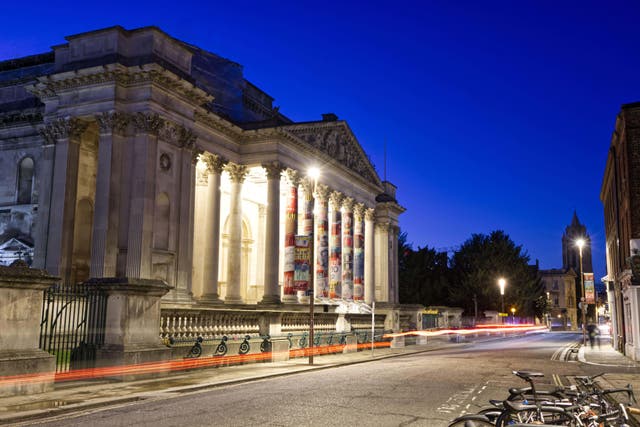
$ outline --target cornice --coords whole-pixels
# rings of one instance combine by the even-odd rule
[[[18,111],[12,111],[4,113],[0,113],[0,128],[6,128],[14,126],[20,126],[26,124],[39,124],[43,122],[42,108],[32,108]]]
[[[243,129],[222,118],[216,114],[209,112],[202,108],[201,111],[196,110],[194,114],[194,119],[199,123],[211,129],[221,132],[237,141],[242,142],[245,138]]]
[[[125,87],[130,87],[148,83],[153,83],[167,90],[178,94],[194,104],[200,105],[213,101],[213,96],[198,88],[191,83],[181,78],[157,64],[151,64],[140,67],[125,67],[115,64],[102,67],[95,67],[77,71],[54,74],[38,78],[38,83],[26,86],[25,89],[39,98],[44,99],[56,97],[62,92],[82,87],[111,83],[116,83]]]

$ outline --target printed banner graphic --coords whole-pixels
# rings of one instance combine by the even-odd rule
[[[595,294],[594,277],[594,273],[584,273],[584,278],[585,296],[587,304],[595,304]]]
[[[310,237],[297,235],[295,239],[296,246],[295,247],[294,274],[294,289],[297,291],[306,291],[309,285],[310,269]]]

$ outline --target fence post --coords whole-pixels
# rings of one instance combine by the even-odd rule
[[[55,357],[39,349],[40,325],[43,303],[43,292],[61,279],[49,275],[43,270],[32,269],[22,261],[17,261],[8,267],[0,265],[0,377],[27,375],[33,375],[32,381],[22,381],[18,378],[0,386],[0,396],[40,393],[50,390],[53,386],[55,371]]]
[[[126,366],[143,363],[165,361],[170,359],[171,349],[162,344],[159,332],[160,328],[161,298],[173,288],[161,280],[122,278],[93,278],[86,282],[88,286],[95,286],[107,292],[107,300],[104,344],[96,353],[96,366]],[[117,374],[112,378],[127,380],[137,377],[134,370],[131,375]],[[167,372],[150,372],[148,376],[160,376]]]

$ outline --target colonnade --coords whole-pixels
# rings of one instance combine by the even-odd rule
[[[266,173],[267,183],[266,223],[264,249],[264,289],[261,304],[294,303],[299,301],[298,292],[308,292],[308,285],[295,284],[294,275],[295,239],[297,235],[313,236],[313,255],[311,277],[315,297],[370,302],[375,299],[374,264],[374,210],[322,184],[318,184],[277,162],[262,164]],[[231,181],[228,243],[226,295],[223,302],[227,304],[242,303],[241,291],[242,189],[248,167],[225,161],[218,155],[207,153],[201,156],[207,165],[208,187],[205,230],[207,235],[204,256],[204,287],[201,302],[220,302],[218,268],[220,240],[220,181],[222,171],[228,172]],[[285,212],[280,212],[281,183],[287,185],[286,191]],[[280,214],[284,214],[284,242],[280,241]],[[279,278],[280,248],[283,243],[283,275]],[[281,278],[283,286],[281,291],[279,284]]]

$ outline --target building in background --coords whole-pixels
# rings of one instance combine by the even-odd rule
[[[604,208],[606,243],[607,274],[602,280],[606,284],[608,301],[611,313],[613,344],[615,348],[635,360],[640,360],[640,268],[640,191],[640,103],[624,104],[617,116],[607,159],[600,195]]]
[[[573,269],[569,268],[568,270],[562,269],[539,270],[539,276],[544,286],[545,294],[547,298],[550,327],[553,329],[576,330],[579,324],[577,315],[576,292],[575,284],[577,275]]]
[[[72,285],[93,278],[162,279],[174,289],[163,298],[164,307],[206,308],[286,305],[296,312],[306,303],[311,285],[320,304],[331,306],[334,301],[388,304],[387,329],[399,330],[397,241],[399,232],[398,217],[405,210],[397,203],[395,185],[381,180],[346,121],[327,113],[319,121],[295,122],[281,114],[272,97],[244,78],[242,65],[171,37],[154,26],[130,30],[113,27],[66,37],[67,42],[53,47],[52,52],[0,62],[0,237],[5,259],[14,258],[17,250],[34,258],[32,263]],[[294,246],[298,235],[313,236],[312,274],[299,281]],[[257,319],[239,316],[232,321],[251,331],[270,332]],[[313,167],[320,168],[320,177],[313,179],[307,172]],[[302,328],[303,316],[288,321]],[[187,314],[175,315],[181,323]]]

